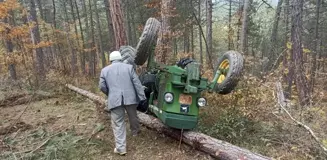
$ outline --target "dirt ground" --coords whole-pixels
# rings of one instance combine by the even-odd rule
[[[17,92],[0,91],[0,159],[116,159],[114,160],[127,159],[139,160],[148,159],[155,160],[163,159],[168,160],[172,159],[177,160],[202,159],[200,160],[212,159],[211,157],[188,146],[184,145],[179,146],[179,142],[156,132],[149,130],[142,126],[140,135],[136,137],[131,136],[127,125],[127,156],[119,156],[113,153],[114,143],[114,139],[112,131],[110,127],[110,118],[101,106],[97,106],[85,98],[73,93],[52,93],[48,94],[42,98],[35,98],[41,96],[32,96],[28,94]],[[22,97],[25,97],[25,101],[21,102]]]

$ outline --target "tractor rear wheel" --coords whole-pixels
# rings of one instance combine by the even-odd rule
[[[128,64],[133,65],[134,69],[136,66],[136,65],[134,61],[135,59],[136,53],[136,49],[132,48],[134,47],[128,46],[121,46],[119,50],[121,53],[123,63],[127,63]]]
[[[159,29],[160,27],[160,23],[157,19],[153,18],[149,18],[146,23],[143,31],[136,48],[136,52],[135,63],[138,65],[143,65],[146,61],[148,58],[148,57],[155,48],[156,43]]]
[[[227,94],[231,92],[236,87],[239,80],[242,75],[243,65],[243,59],[242,55],[238,52],[234,51],[229,51],[225,53],[224,53],[218,60],[216,68],[214,73],[217,73],[219,70],[221,73],[217,81],[215,86],[214,91],[220,94]]]

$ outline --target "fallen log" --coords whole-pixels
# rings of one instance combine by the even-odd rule
[[[158,131],[178,140],[182,139],[183,142],[197,149],[209,154],[213,157],[223,160],[269,160],[273,159],[250,151],[246,149],[236,146],[224,141],[219,140],[209,136],[202,133],[191,131],[184,131],[182,135],[180,130],[173,129],[166,126],[158,119],[152,116],[145,114],[141,112],[138,112],[138,116],[141,123],[148,128]],[[69,84],[65,86],[99,104],[105,105],[107,103],[105,99],[95,94],[79,88]]]

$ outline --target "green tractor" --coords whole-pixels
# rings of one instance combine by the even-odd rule
[[[149,18],[146,23],[145,27],[135,50],[132,46],[122,46],[119,51],[122,53],[123,61],[136,67],[136,65],[143,65],[147,61],[147,69],[139,75],[141,83],[144,87],[148,103],[144,106],[138,106],[138,110],[149,114],[153,114],[163,122],[167,126],[177,129],[183,129],[187,130],[195,128],[199,119],[199,108],[207,106],[207,102],[206,98],[201,96],[202,91],[207,90],[211,92],[216,92],[220,94],[228,94],[235,88],[240,78],[243,67],[243,58],[241,54],[235,51],[228,51],[219,58],[215,70],[215,75],[211,83],[207,78],[201,77],[200,64],[190,59],[181,59],[176,65],[166,65],[155,62],[154,57],[154,49],[156,44],[158,32],[160,27],[160,22],[154,18]]]

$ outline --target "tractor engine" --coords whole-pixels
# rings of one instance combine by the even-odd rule
[[[207,88],[207,79],[201,78],[200,73],[200,64],[190,59],[181,59],[177,64],[172,66],[168,66],[156,67],[158,69],[144,73],[139,76],[142,84],[145,88],[145,93],[148,100],[147,106],[138,106],[138,110],[144,112],[149,111],[159,117],[163,120],[165,124],[171,127],[176,128],[190,129],[195,127],[199,118],[197,116],[199,108],[205,105],[206,101],[205,99],[201,97],[201,92]]]

